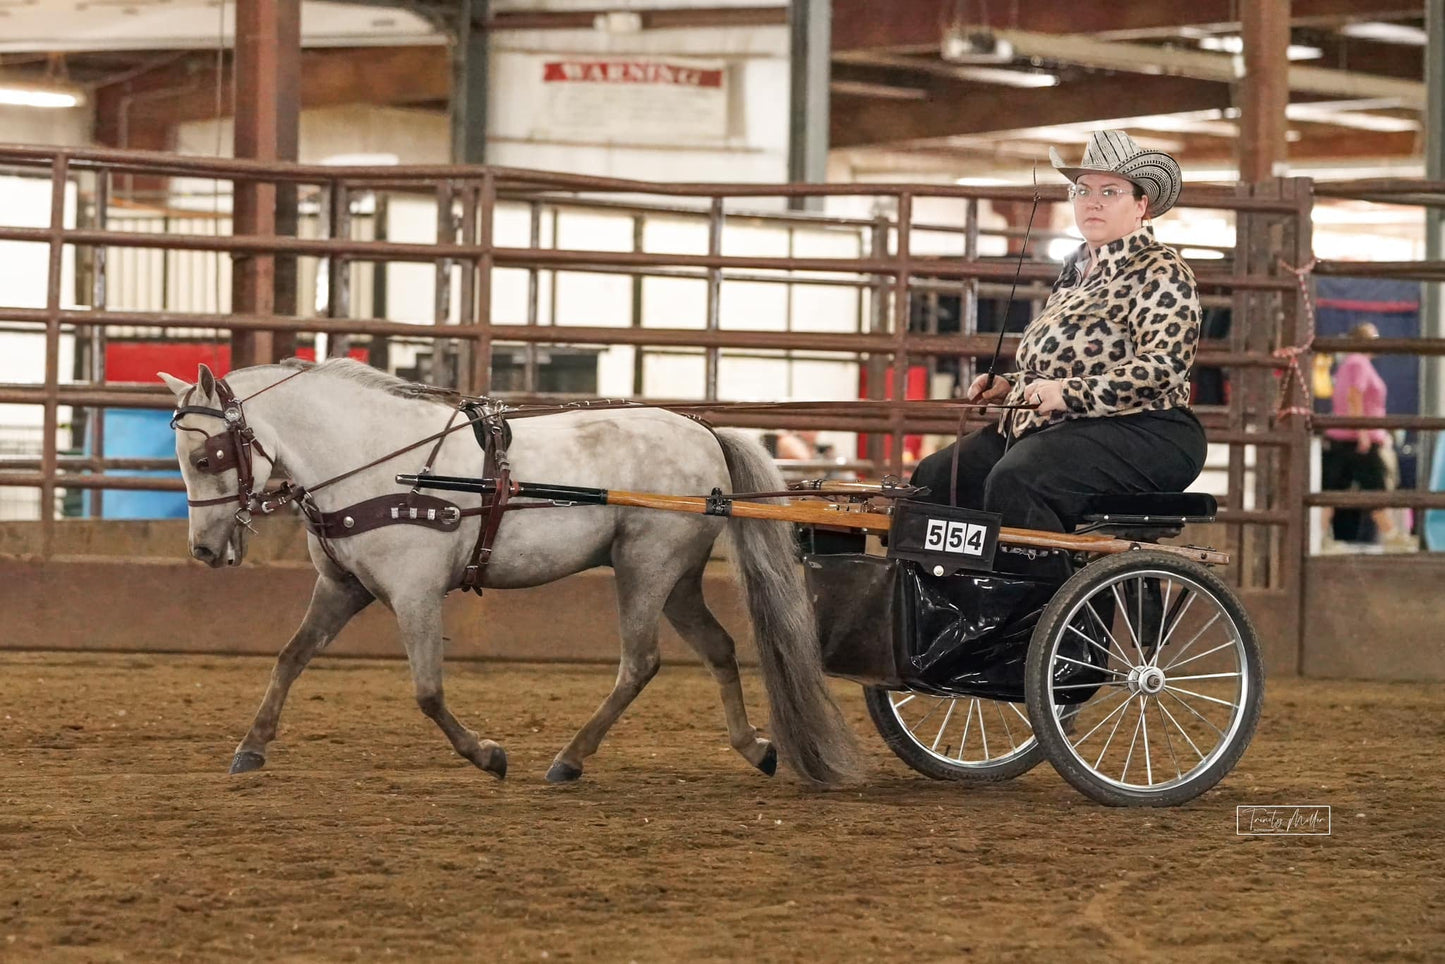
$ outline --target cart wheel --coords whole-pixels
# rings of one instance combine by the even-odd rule
[[[1035,767],[1044,757],[1036,739],[1029,718],[1015,703],[968,697],[938,697],[921,693],[865,687],[865,701],[872,721],[889,748],[914,770],[935,779],[986,784],[1014,778]],[[1061,712],[1070,712],[1072,707],[1060,707]]]
[[[1227,585],[1206,568],[1169,553],[1144,550],[1113,555],[1087,565],[1063,585],[1042,614],[1031,641],[1026,669],[1027,706],[1041,747],[1057,771],[1081,792],[1104,804],[1118,806],[1175,806],[1206,792],[1236,765],[1251,740],[1260,714],[1264,676],[1256,633],[1240,602]],[[1057,724],[1061,704],[1078,709],[1070,727]]]

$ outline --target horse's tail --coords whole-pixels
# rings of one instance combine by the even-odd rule
[[[780,521],[732,518],[728,527],[736,550],[736,564],[746,598],[770,706],[772,736],[783,759],[808,781],[819,785],[837,785],[855,780],[859,769],[857,744],[828,690],[823,671],[814,613],[797,558],[791,523]],[[784,488],[784,481],[763,447],[744,433],[720,429],[716,433],[724,453],[734,492],[773,491]]]

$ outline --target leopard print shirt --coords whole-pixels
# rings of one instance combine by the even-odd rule
[[[1024,405],[1029,384],[1042,379],[1060,380],[1066,411],[1043,414],[1022,410],[1012,412],[1014,437],[1071,419],[1123,415],[1188,406],[1189,377],[1200,333],[1201,312],[1193,272],[1175,250],[1156,241],[1147,225],[1099,249],[1095,269],[1084,278],[1089,253],[1083,244],[1066,262],[1042,313],[1025,328],[1017,355],[1018,371],[1009,377],[1013,387],[1005,402]]]

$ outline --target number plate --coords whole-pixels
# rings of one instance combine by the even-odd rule
[[[922,563],[930,573],[940,565],[949,573],[959,568],[991,570],[997,542],[1001,519],[1000,515],[975,510],[900,500],[895,505],[894,519],[889,534],[889,557],[906,559]]]

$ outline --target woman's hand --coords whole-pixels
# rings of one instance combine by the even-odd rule
[[[970,385],[965,396],[969,401],[978,402],[994,402],[1002,400],[1012,388],[1012,384],[1002,376],[996,375],[983,374],[976,377]]]
[[[1040,380],[1028,384],[1024,390],[1024,403],[1036,405],[1036,410],[1040,413],[1063,412],[1067,407],[1062,394],[1062,386],[1058,381],[1050,380]]]

